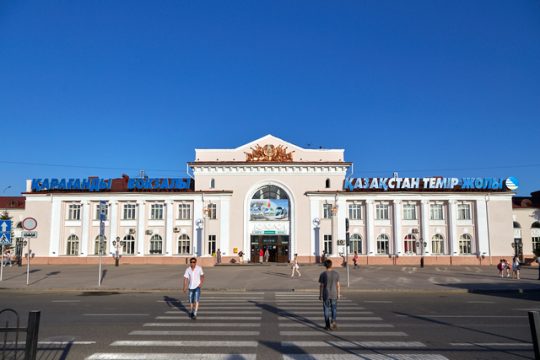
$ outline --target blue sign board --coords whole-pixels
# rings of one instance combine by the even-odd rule
[[[11,245],[11,224],[12,224],[11,220],[0,220],[0,245]]]

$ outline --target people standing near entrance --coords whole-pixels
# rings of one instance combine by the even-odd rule
[[[520,257],[516,256],[513,258],[512,267],[512,278],[515,279],[520,279],[520,265],[519,258]]]
[[[538,280],[540,280],[540,251],[538,251],[537,255],[538,253],[538,255],[536,259],[536,263],[538,264]]]
[[[296,273],[297,271],[299,277],[301,277],[301,274],[299,270],[299,266],[297,256],[297,254],[294,254],[294,257],[292,261],[292,269],[291,278],[293,278],[296,270]]]
[[[244,255],[243,251],[239,251],[238,255],[239,257],[239,263],[242,264],[243,264],[243,255]]]
[[[197,259],[194,257],[190,259],[190,266],[186,270],[184,275],[183,288],[184,294],[189,288],[190,317],[195,321],[199,307],[201,288],[204,281],[204,273],[202,267],[197,265]]]
[[[324,264],[326,270],[321,273],[319,278],[320,292],[319,300],[323,301],[323,310],[325,322],[325,330],[336,330],[337,328],[336,320],[337,314],[337,302],[340,297],[340,292],[339,273],[332,269],[332,261],[328,259]]]
[[[262,248],[260,248],[259,253],[259,262],[261,263],[263,262],[264,252]]]
[[[353,261],[354,267],[355,269],[358,268],[358,259],[359,259],[357,251],[354,252]]]
[[[264,253],[264,261],[267,262],[269,261],[269,257],[270,255],[269,250],[267,247]]]
[[[216,260],[217,264],[221,264],[222,260],[222,255],[220,249],[218,248],[216,256]]]

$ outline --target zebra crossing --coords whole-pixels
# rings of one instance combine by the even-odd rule
[[[286,292],[252,292],[248,293],[205,293],[201,299],[201,306],[197,320],[191,320],[188,316],[189,306],[185,300],[156,300],[164,310],[148,322],[142,323],[140,327],[132,330],[122,338],[114,340],[107,346],[106,351],[89,355],[86,360],[141,360],[228,359],[267,359],[300,360],[316,359],[425,360],[443,360],[448,358],[438,354],[431,354],[423,342],[408,339],[407,333],[398,330],[368,309],[355,303],[349,299],[341,299],[338,308],[338,329],[334,331],[325,331],[321,304],[318,300],[318,294]]]

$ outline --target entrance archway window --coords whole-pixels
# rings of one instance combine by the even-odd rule
[[[358,234],[353,234],[352,236],[351,234],[350,240],[349,253],[352,254],[356,251],[358,254],[362,254],[362,239],[360,235]]]
[[[288,199],[288,197],[285,191],[279,187],[274,185],[267,185],[257,190],[252,198],[253,199]]]
[[[155,234],[151,237],[150,242],[150,251],[149,249],[150,254],[162,254],[162,242],[163,244],[162,238],[159,234]]]
[[[124,236],[123,240],[124,242],[123,249],[123,253],[127,255],[133,255],[135,252],[135,239],[133,236],[128,234],[129,235]]]
[[[100,240],[101,236],[99,234],[95,239],[94,255],[99,255],[100,245]],[[107,244],[107,240],[106,236],[103,236],[103,242],[101,242],[101,255],[106,254]]]
[[[73,234],[69,236],[67,240],[66,255],[77,256],[79,255],[79,239],[77,235]]]
[[[411,234],[407,234],[404,239],[404,250],[405,254],[416,254],[417,249],[416,248],[416,240],[417,240],[415,236]]]
[[[389,239],[387,235],[385,234],[380,234],[377,238],[377,254],[389,254]]]
[[[467,234],[462,234],[459,239],[459,248],[460,254],[462,254],[467,255],[472,254],[472,239],[471,235]]]
[[[190,254],[191,252],[191,242],[189,237],[187,234],[183,234],[179,237],[178,242],[178,254],[185,255]]]
[[[432,238],[432,254],[443,254],[444,252],[444,239],[442,235],[440,234],[435,234]]]

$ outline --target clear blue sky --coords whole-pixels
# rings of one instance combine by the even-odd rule
[[[388,1],[289,1],[52,1],[3,0],[0,4],[0,122],[1,126],[0,195],[16,195],[23,191],[26,178],[117,177],[124,173],[135,176],[140,168],[155,177],[185,177],[186,162],[194,160],[194,148],[233,148],[270,133],[302,147],[344,148],[345,160],[354,162],[355,177],[391,176],[391,171],[399,171],[401,176],[445,176],[518,177],[521,196],[540,189],[540,0]]]

